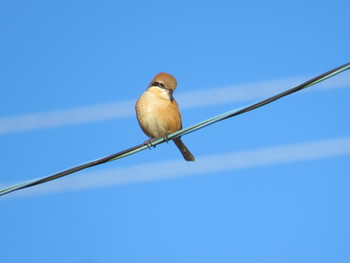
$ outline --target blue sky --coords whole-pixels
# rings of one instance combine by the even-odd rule
[[[0,197],[1,221],[0,262],[74,262],[78,263],[121,262],[349,262],[350,214],[348,210],[350,176],[350,126],[348,120],[350,88],[350,73],[346,72],[304,92],[295,94],[252,112],[224,121],[182,138],[197,159],[195,163],[186,163],[172,143],[159,145],[156,149],[149,150],[42,185]],[[0,6],[1,47],[0,52],[0,146],[1,169],[0,183],[2,187],[50,174],[142,143],[146,138],[138,126],[134,113],[134,103],[157,72],[168,72],[177,78],[179,85],[174,95],[181,108],[185,127],[289,88],[349,61],[349,1],[298,1],[217,1],[213,2],[191,1],[1,1]]]

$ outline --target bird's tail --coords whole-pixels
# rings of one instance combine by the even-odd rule
[[[190,151],[189,151],[180,138],[177,138],[173,140],[175,144],[181,152],[183,156],[186,161],[195,161],[195,158]]]

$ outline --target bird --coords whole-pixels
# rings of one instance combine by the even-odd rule
[[[173,96],[173,93],[177,86],[177,80],[171,75],[167,73],[161,72],[154,77],[150,83],[147,89],[140,97],[137,101],[135,107],[138,122],[142,130],[150,139],[144,143],[146,144],[150,144],[151,140],[163,138],[167,139],[168,135],[182,129],[182,120],[178,105]],[[173,141],[182,154],[186,161],[194,161],[195,158],[182,141],[180,136],[177,138],[173,139]]]

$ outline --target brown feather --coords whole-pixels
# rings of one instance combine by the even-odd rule
[[[177,138],[173,140],[175,144],[181,152],[183,156],[186,161],[195,161],[195,157],[192,154],[184,144],[180,138]]]

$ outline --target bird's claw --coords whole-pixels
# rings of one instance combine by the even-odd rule
[[[152,144],[153,140],[151,139],[144,141],[144,146],[145,144],[148,148],[149,149],[151,150],[151,147],[155,148],[156,146]]]
[[[164,138],[164,140],[168,143],[169,142],[169,138],[167,137],[170,135],[166,135]]]

